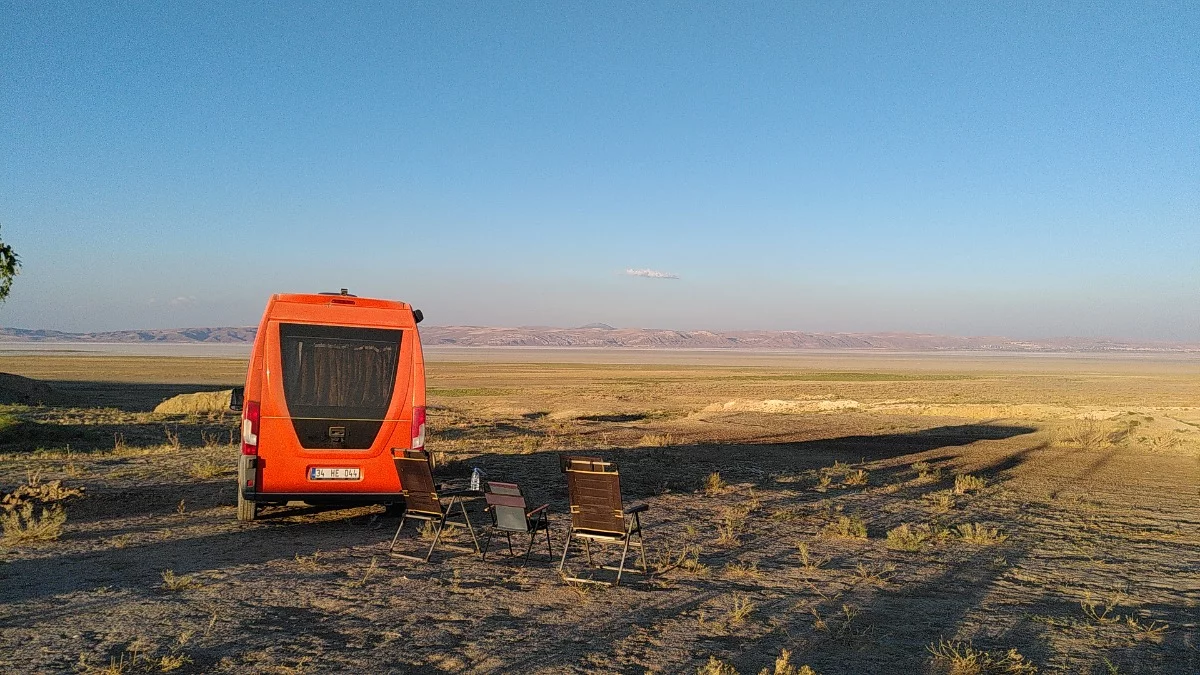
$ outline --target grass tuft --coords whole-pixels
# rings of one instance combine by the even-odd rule
[[[709,496],[717,495],[724,491],[728,487],[728,483],[723,480],[719,472],[712,472],[707,478],[703,489],[705,494]]]
[[[972,491],[980,491],[987,485],[984,479],[968,474],[959,474],[955,479],[954,494],[960,495],[964,495]]]
[[[162,587],[169,591],[178,592],[200,587],[201,585],[192,575],[176,575],[172,570],[168,569],[161,572]]]
[[[49,542],[60,538],[67,517],[65,509],[60,505],[52,505],[41,509],[40,517],[34,514],[34,504],[26,503],[20,507],[0,515],[0,525],[3,531],[2,541],[7,545],[16,546]]]
[[[1007,539],[1007,535],[1001,534],[997,528],[990,528],[980,523],[964,523],[958,525],[955,529],[956,533],[961,540],[967,543],[978,545],[993,545],[1001,543]]]
[[[867,536],[867,529],[864,521],[855,516],[847,516],[843,515],[838,517],[835,521],[831,522],[823,529],[822,533],[827,537],[833,537],[857,539],[865,539]]]
[[[905,523],[888,531],[886,544],[889,549],[902,551],[917,552],[921,550],[931,537],[928,526],[911,527]]]
[[[949,675],[1035,675],[1038,669],[1014,648],[1002,653],[975,649],[970,643],[942,640],[929,646],[928,650],[933,656],[934,660],[944,663],[948,668]]]

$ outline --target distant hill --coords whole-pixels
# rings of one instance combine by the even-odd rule
[[[85,333],[71,333],[51,330],[10,328],[0,328],[0,342],[62,342],[113,343],[248,343],[253,341],[257,327],[218,327],[216,328],[195,328],[139,330]]]
[[[531,327],[502,328],[467,326],[426,326],[421,329],[423,344],[434,346],[493,347],[560,347],[605,348],[815,350],[1067,352],[1200,352],[1200,344],[1124,341],[1089,338],[1056,338],[1037,340],[1017,340],[1001,337],[961,337],[905,333],[814,333],[795,331],[685,331],[637,328],[615,328],[606,324],[595,323],[575,328]],[[0,327],[0,342],[79,343],[206,343],[231,344],[253,342],[256,327],[218,327],[81,333]]]

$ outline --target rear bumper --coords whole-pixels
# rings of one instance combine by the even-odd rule
[[[368,504],[379,504],[402,503],[403,499],[402,493],[332,493],[328,492],[314,493],[263,493],[243,489],[243,498],[248,501],[265,504],[276,503],[285,503],[291,501],[301,501],[312,504],[340,504],[345,503]]]

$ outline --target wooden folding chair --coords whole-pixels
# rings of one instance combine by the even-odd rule
[[[567,478],[572,522],[558,571],[563,571],[573,540],[577,538],[583,539],[588,564],[592,566],[591,543],[595,542],[605,546],[609,544],[620,544],[622,548],[619,566],[600,565],[599,568],[618,572],[613,583],[586,578],[564,576],[564,580],[609,585],[619,585],[624,569],[630,546],[639,548],[642,570],[629,569],[630,573],[649,574],[639,514],[648,511],[648,505],[638,504],[623,509],[620,489],[619,474],[615,465],[592,457],[566,457],[563,462]]]
[[[538,532],[545,530],[548,554],[553,559],[552,541],[548,524],[549,504],[544,504],[532,510],[527,510],[526,501],[518,485],[510,483],[488,482],[488,491],[485,495],[487,510],[493,519],[487,529],[487,535],[483,549],[482,560],[486,560],[491,540],[496,532],[502,532],[506,537],[510,554],[515,556],[512,543],[512,534],[526,534],[529,538],[528,546],[523,558],[523,565],[527,563],[532,551]]]
[[[418,449],[406,449],[402,455],[392,454],[399,475],[406,508],[389,548],[389,555],[427,563],[440,540],[444,529],[452,515],[453,510],[457,506],[463,523],[471,535],[475,553],[480,553],[480,548],[463,499],[467,496],[476,496],[479,492],[467,491],[443,491],[440,495],[434,484],[428,452]],[[408,519],[419,520],[434,523],[435,532],[433,541],[424,558],[395,552],[395,547],[401,531]],[[445,548],[461,549],[446,544]],[[448,497],[448,501],[443,501],[442,497]]]

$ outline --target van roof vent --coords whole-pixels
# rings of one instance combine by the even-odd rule
[[[350,294],[346,288],[342,288],[339,292],[320,292],[319,295],[338,295],[348,297],[359,297],[356,295]]]

